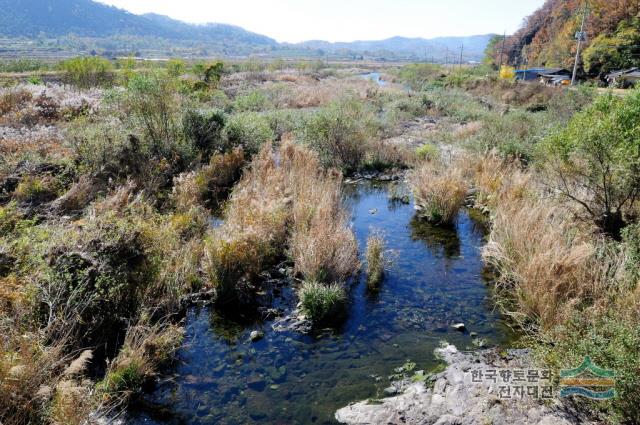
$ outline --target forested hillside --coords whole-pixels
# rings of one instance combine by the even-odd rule
[[[219,44],[228,47],[234,47],[239,51],[245,51],[252,48],[263,48],[277,45],[276,41],[268,37],[250,32],[236,26],[223,24],[192,25],[156,14],[136,15],[120,9],[89,0],[0,0],[0,35],[8,37],[46,38],[73,35],[80,37],[89,37],[102,39],[120,37],[147,37],[184,42],[199,42]]]
[[[530,16],[526,18],[521,29],[506,39],[503,60],[513,65],[518,65],[526,62],[530,65],[569,67],[573,65],[576,51],[576,34],[580,29],[585,4],[584,0],[548,0],[540,9]],[[614,69],[640,65],[640,22],[637,17],[640,12],[640,0],[588,0],[585,27],[587,38],[582,54],[584,72],[594,75],[603,74]],[[488,53],[495,63],[500,63],[501,42],[494,42]]]

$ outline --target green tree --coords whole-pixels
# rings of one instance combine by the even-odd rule
[[[489,41],[489,42],[484,52],[483,64],[490,66],[495,70],[498,69],[500,62],[501,47],[505,38],[504,36],[500,35],[494,35]],[[504,63],[506,64],[506,60]]]
[[[592,106],[575,116],[566,127],[559,129],[540,143],[540,151],[545,157],[541,162],[550,174],[553,188],[580,206],[595,223],[612,236],[618,237],[624,224],[623,212],[635,203],[640,193],[640,91],[636,91],[622,99],[610,94],[597,99]]]
[[[584,52],[583,57],[586,71],[591,74],[596,74],[603,76],[614,70],[636,66],[640,65],[640,20],[636,18],[630,21],[625,21],[621,23],[616,32],[612,35],[602,34],[598,36]]]

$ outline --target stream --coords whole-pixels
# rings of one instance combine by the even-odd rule
[[[234,320],[222,317],[209,307],[191,307],[187,313],[185,342],[180,351],[177,366],[146,397],[133,422],[137,424],[332,424],[335,410],[355,401],[384,397],[383,390],[388,387],[394,370],[409,360],[417,364],[416,370],[431,370],[439,365],[432,352],[444,340],[462,349],[473,349],[480,345],[508,345],[513,336],[492,307],[480,252],[486,233],[482,220],[476,220],[473,211],[462,211],[453,229],[438,228],[414,219],[414,205],[389,200],[389,185],[365,182],[346,186],[346,204],[352,211],[352,224],[363,253],[371,230],[376,229],[384,235],[393,263],[377,293],[368,292],[364,272],[351,285],[348,317],[340,328],[324,330],[308,335],[292,331],[275,331],[272,321],[252,320]],[[293,287],[283,287],[272,301],[272,306],[291,312],[297,301]],[[264,339],[251,343],[249,334],[255,330],[264,332]],[[451,324],[463,321],[467,330],[463,333],[452,329]]]

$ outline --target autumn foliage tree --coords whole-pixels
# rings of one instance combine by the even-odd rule
[[[625,46],[629,45],[628,41],[632,35],[627,33],[620,35],[622,40],[609,40],[610,36],[616,38],[616,33],[625,21],[638,28],[635,18],[640,12],[640,0],[551,0],[547,0],[545,4],[530,16],[525,19],[521,28],[506,40],[506,50],[510,63],[514,65],[522,63],[525,58],[530,65],[572,67],[576,51],[575,33],[579,30],[584,6],[586,1],[589,11],[585,24],[585,30],[587,34],[586,53],[591,45],[598,42],[601,46],[619,43],[625,51]],[[600,72],[599,68],[594,72]]]

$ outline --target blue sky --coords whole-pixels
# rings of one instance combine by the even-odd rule
[[[388,38],[394,35],[430,38],[440,36],[454,36],[512,32],[518,28],[524,18],[543,4],[543,0],[321,0],[174,0],[99,0],[103,2],[123,8],[135,13],[154,12],[192,23],[217,22],[234,24],[249,30],[269,36],[279,41],[296,42],[313,39],[333,41],[373,40]]]

